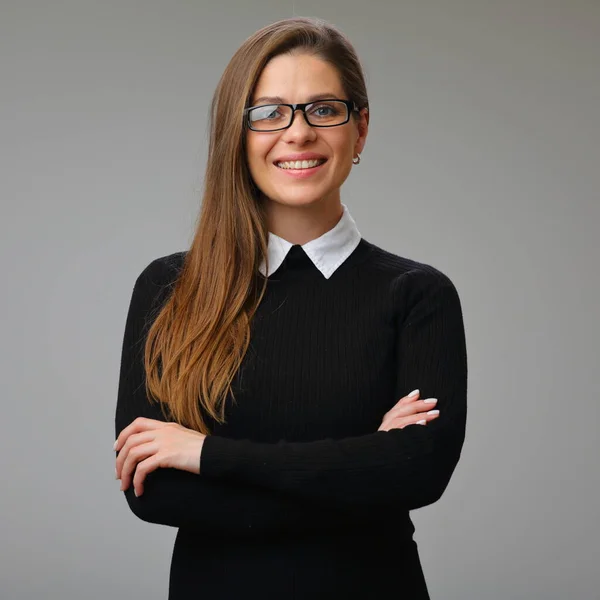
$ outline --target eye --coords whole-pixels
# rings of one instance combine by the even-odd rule
[[[316,116],[321,117],[325,117],[335,115],[336,111],[334,107],[330,105],[326,104],[322,104],[312,108],[310,112]]]
[[[345,113],[346,108],[343,103],[336,101],[331,101],[327,102],[322,102],[314,104],[309,110],[310,114],[318,118],[334,118],[336,119]]]
[[[282,117],[279,105],[265,105],[254,108],[250,113],[250,117],[253,122],[257,121],[266,120],[274,120]]]

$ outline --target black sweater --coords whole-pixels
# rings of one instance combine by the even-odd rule
[[[436,502],[445,490],[461,453],[466,425],[467,360],[461,304],[455,287],[446,275],[429,265],[391,254],[364,239],[328,280],[323,277],[298,244],[292,248],[281,267],[269,279],[267,292],[251,325],[251,345],[233,383],[236,402],[226,401],[226,424],[219,424],[205,415],[213,433],[204,442],[198,475],[174,469],[159,469],[147,476],[144,493],[136,499],[131,485],[124,493],[130,508],[142,520],[179,528],[171,564],[169,599],[236,599],[405,598],[413,600],[429,598],[421,569],[409,511]],[[142,359],[143,343],[149,325],[170,291],[184,260],[184,251],[153,260],[136,279],[125,327],[116,412],[116,435],[138,416],[164,420],[159,407],[146,399]],[[426,425],[377,432],[385,412],[416,387],[423,398],[436,397],[440,416]]]

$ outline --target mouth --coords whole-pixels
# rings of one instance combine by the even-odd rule
[[[319,167],[324,164],[328,160],[323,158],[323,159],[300,160],[294,161],[290,161],[274,162],[275,166],[283,170],[300,171],[315,169]]]

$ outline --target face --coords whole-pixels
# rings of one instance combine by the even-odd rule
[[[311,127],[305,120],[301,111],[296,111],[292,126],[282,131],[266,132],[247,131],[247,156],[250,172],[257,186],[270,201],[290,206],[304,206],[316,203],[328,203],[335,204],[340,202],[340,188],[351,170],[353,157],[362,151],[367,135],[367,110],[363,109],[360,116],[352,116],[347,124],[326,128]],[[313,96],[320,95],[324,98],[348,99],[344,91],[337,71],[334,66],[313,55],[303,54],[282,54],[271,59],[262,72],[251,100],[251,106],[276,102],[299,103],[312,101]],[[304,160],[303,155],[318,157],[326,162],[317,167],[299,170],[282,168],[281,161]],[[277,96],[281,100],[270,100]]]

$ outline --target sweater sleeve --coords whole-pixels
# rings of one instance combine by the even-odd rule
[[[394,281],[393,294],[397,308],[395,323],[397,332],[396,351],[396,399],[400,398],[416,388],[421,390],[421,398],[436,397],[440,415],[425,426],[413,426],[340,439],[324,439],[308,442],[256,443],[245,439],[235,440],[212,435],[205,440],[201,459],[201,472],[206,478],[256,485],[323,508],[331,508],[360,517],[387,508],[416,509],[433,503],[440,498],[447,486],[460,456],[465,434],[467,398],[467,354],[461,305],[456,288],[446,275],[427,265],[423,270],[407,272]]]
[[[211,479],[177,469],[159,468],[146,476],[143,494],[137,499],[131,485],[123,492],[130,509],[140,519],[153,523],[199,530],[203,533],[236,537],[252,537],[266,534],[331,530],[347,528],[349,524],[348,518],[325,508],[309,507],[301,500],[250,483]],[[159,404],[149,402],[146,394],[143,361],[144,344],[148,328],[165,298],[173,279],[172,269],[159,258],[144,269],[135,282],[126,319],[122,348],[115,420],[115,436],[139,416],[165,421]]]

